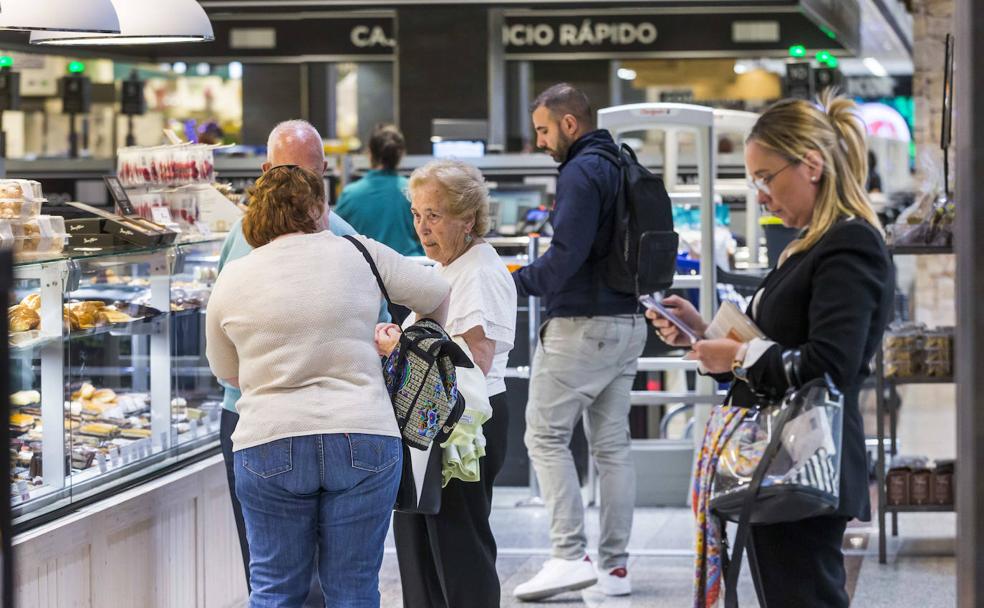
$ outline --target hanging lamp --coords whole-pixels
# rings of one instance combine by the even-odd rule
[[[0,0],[0,30],[29,30],[33,31],[111,34],[120,32],[120,23],[111,0]]]
[[[120,34],[80,34],[56,32],[32,32],[30,40],[31,44],[58,45],[127,45],[214,41],[213,29],[206,13],[196,0],[111,0],[119,18]]]

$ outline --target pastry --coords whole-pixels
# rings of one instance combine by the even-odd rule
[[[63,323],[66,331],[72,331],[81,329],[81,323],[77,314],[66,305],[63,308]]]
[[[122,429],[120,432],[120,436],[125,438],[138,439],[148,438],[151,437],[152,433],[150,429],[131,428],[129,429]]]
[[[17,413],[10,415],[10,420],[9,424],[11,429],[20,432],[24,432],[30,429],[34,425],[35,419],[33,416]]]
[[[79,433],[99,437],[109,437],[115,434],[120,429],[115,425],[104,423],[89,423],[79,427]]]
[[[35,329],[40,326],[40,318],[37,311],[21,305],[8,308],[8,323],[10,332],[21,332]]]
[[[88,383],[83,383],[78,392],[78,396],[84,399],[91,399],[95,393],[96,389],[92,384]]]
[[[24,194],[22,184],[14,180],[2,180],[0,183],[0,198],[5,199],[24,199]]]
[[[38,311],[40,310],[41,303],[40,294],[38,293],[32,293],[24,298],[19,305]]]
[[[111,307],[107,307],[98,311],[96,315],[96,324],[99,325],[117,323],[123,323],[132,321],[134,318],[123,312]]]
[[[74,312],[78,319],[79,328],[87,329],[97,326],[97,316],[98,312],[106,307],[105,303],[98,301],[84,301],[69,304],[68,307],[71,312]]]
[[[10,397],[10,404],[17,406],[26,406],[40,402],[41,396],[39,392],[35,390],[26,390],[24,391],[20,391],[13,393]]]
[[[95,390],[91,398],[92,400],[107,403],[115,403],[117,399],[117,394],[111,389],[106,388]]]

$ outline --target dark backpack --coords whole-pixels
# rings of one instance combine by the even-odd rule
[[[611,249],[602,264],[601,276],[608,286],[616,291],[637,296],[667,289],[671,286],[674,278],[679,241],[679,236],[673,229],[672,205],[662,179],[651,172],[639,162],[634,151],[626,144],[622,144],[617,157],[609,151],[595,148],[588,152],[604,157],[620,168],[620,180],[615,202],[613,235]]]

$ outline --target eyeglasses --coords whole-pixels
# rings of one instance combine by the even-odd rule
[[[748,181],[748,186],[750,189],[754,189],[768,196],[771,196],[771,192],[769,184],[783,171],[789,167],[799,163],[798,159],[790,162],[784,166],[771,174],[756,178],[750,178]]]

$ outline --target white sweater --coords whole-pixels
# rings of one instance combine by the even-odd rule
[[[353,244],[326,231],[313,234],[286,236],[257,249],[226,266],[216,282],[208,304],[206,324],[207,356],[213,373],[221,379],[238,377],[243,394],[236,407],[241,417],[232,438],[235,451],[287,437],[331,433],[359,433],[400,436],[373,341],[381,294],[367,262]],[[424,312],[435,310],[449,293],[449,284],[432,269],[408,260],[380,243],[359,236],[372,256],[393,302]]]

